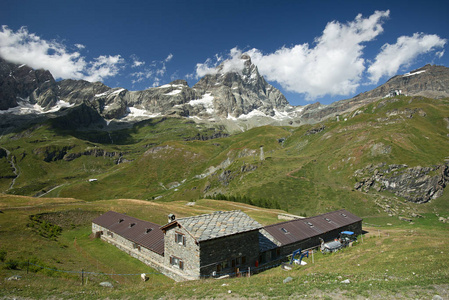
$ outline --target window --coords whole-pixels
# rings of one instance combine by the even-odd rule
[[[152,231],[152,228],[146,228],[145,234],[146,232],[146,234]]]
[[[118,223],[122,223],[124,220],[125,219],[119,219]]]
[[[280,230],[286,234],[289,233],[288,230],[282,227]]]
[[[310,222],[304,222],[311,227],[314,227],[314,225]]]
[[[177,244],[185,246],[186,241],[185,240],[185,235],[177,232],[175,232],[175,241]]]
[[[130,223],[129,225],[129,229],[130,228],[136,225],[136,223]]]
[[[346,218],[348,216],[346,214],[342,213],[341,214],[342,216]]]
[[[326,218],[324,218],[326,221],[330,223],[332,221],[330,219]]]
[[[170,264],[173,266],[179,267],[178,268],[183,270],[184,266],[184,265],[183,261],[179,258],[174,256],[170,256]]]
[[[138,249],[140,251],[141,250],[140,245],[136,244],[138,243],[133,243],[133,249]]]

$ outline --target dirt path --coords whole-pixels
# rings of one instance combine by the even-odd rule
[[[7,149],[3,147],[0,147],[2,149],[7,153],[7,158],[10,157],[10,161],[9,162],[12,168],[13,168],[13,172],[15,176],[12,180],[12,181],[8,189],[9,190],[11,190],[13,187],[17,178],[18,178],[20,174],[20,170],[18,166],[15,165],[15,156],[11,155],[11,152]]]
[[[301,177],[293,176],[292,174],[297,172],[301,170],[302,168],[301,166],[300,168],[293,170],[287,173],[286,176],[289,177],[296,179],[302,179],[307,181],[311,181],[309,179],[305,177]]]

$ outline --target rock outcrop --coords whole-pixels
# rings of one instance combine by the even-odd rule
[[[387,165],[383,163],[376,165],[370,165],[364,168],[355,171],[354,176],[357,181],[353,188],[364,192],[368,192],[373,189],[379,192],[385,190],[392,192],[397,196],[402,197],[409,201],[417,203],[424,203],[441,196],[449,180],[449,163],[431,167],[409,167],[406,165]]]

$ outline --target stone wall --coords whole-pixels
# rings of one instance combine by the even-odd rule
[[[255,263],[258,259],[259,253],[259,245],[258,230],[253,230],[255,231],[246,232],[220,238],[213,239],[200,242],[200,272],[202,277],[208,277],[212,275],[215,270],[217,276],[225,274],[236,273],[237,268],[241,271],[247,271],[248,267],[255,268]],[[224,263],[224,265],[217,270],[217,265]]]
[[[174,226],[167,229],[165,234],[164,245],[164,253],[165,257],[164,259],[164,263],[167,267],[176,272],[179,272],[194,279],[200,278],[199,267],[199,247],[196,243],[194,238],[183,228],[179,228],[178,226]],[[182,261],[183,265],[181,270],[178,266],[170,264],[170,257],[174,257],[178,258]],[[182,234],[185,238],[185,242],[181,244],[177,243],[175,239],[175,234],[177,233]]]
[[[178,272],[172,270],[163,264],[165,264],[164,256],[156,253],[144,247],[136,245],[136,244],[129,240],[124,238],[121,236],[108,230],[108,229],[93,223],[92,224],[92,231],[96,237],[99,237],[103,240],[115,246],[126,253],[135,258],[141,261],[152,268],[173,279],[177,281],[182,281],[187,279],[183,275]]]

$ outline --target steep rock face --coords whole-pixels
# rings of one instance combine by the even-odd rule
[[[277,89],[266,82],[264,78],[260,75],[256,66],[251,61],[249,55],[243,54],[241,58],[243,62],[243,69],[235,71],[227,72],[223,71],[223,65],[217,67],[216,73],[207,75],[201,79],[193,88],[204,95],[210,95],[213,99],[213,107],[215,114],[221,117],[238,117],[243,114],[247,114],[256,109],[258,109],[268,115],[274,116],[274,109],[284,109],[289,104],[284,95]]]
[[[201,95],[191,88],[190,88],[185,80],[176,80],[168,84],[142,91],[130,92],[129,104],[135,107],[144,109],[152,113],[170,114],[177,109],[173,110],[176,106],[185,104],[194,99],[201,97]]]
[[[58,95],[60,99],[70,103],[71,104],[79,104],[85,101],[89,101],[94,99],[95,95],[103,93],[111,89],[102,83],[98,82],[92,83],[87,81],[81,80],[76,80],[69,79],[58,82]]]
[[[365,176],[355,184],[354,188],[359,191],[368,192],[371,188],[380,191],[387,190],[412,202],[419,203],[424,203],[441,196],[449,180],[449,163],[432,167],[421,167],[419,166],[410,168],[406,165],[387,165],[383,164],[366,166],[366,168],[355,171],[354,178]]]
[[[41,70],[34,70],[25,65],[19,65],[7,62],[0,57],[0,110],[6,110],[12,107],[16,107],[21,99],[24,100],[30,100],[34,103],[38,102],[42,103],[44,107],[54,105],[56,97],[55,97],[53,89],[55,82],[54,78],[49,71]]]

